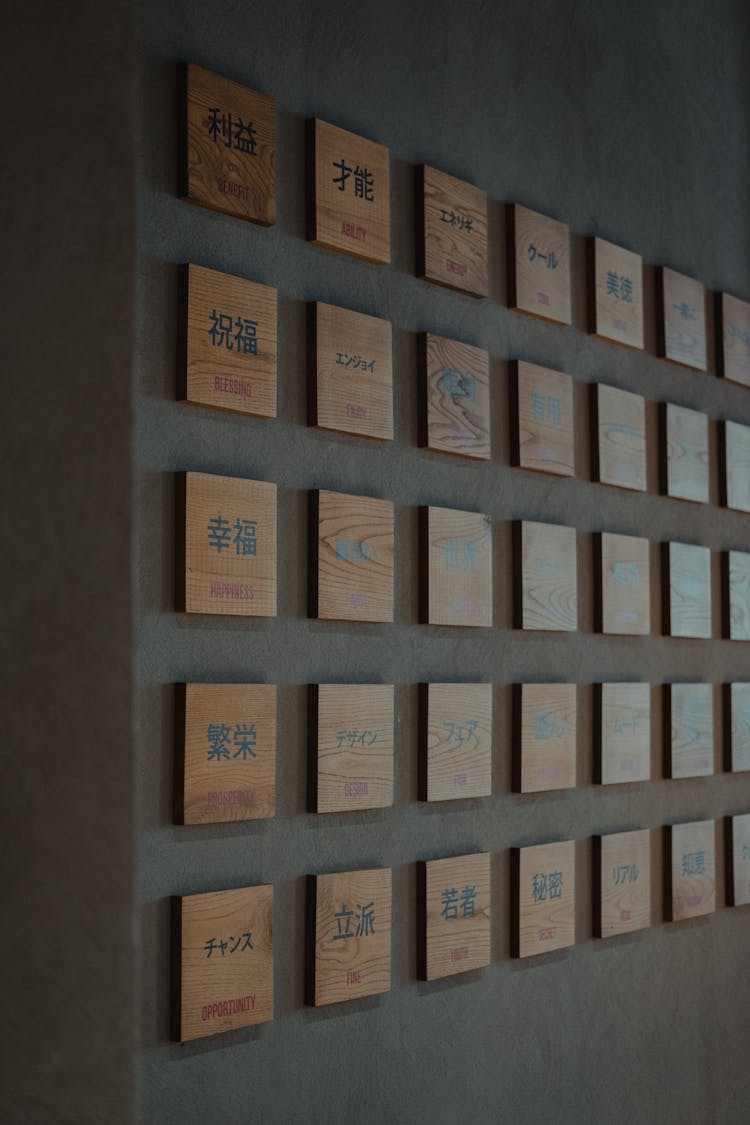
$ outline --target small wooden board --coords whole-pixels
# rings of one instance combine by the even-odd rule
[[[721,297],[721,311],[723,352],[723,376],[727,379],[750,387],[750,303],[724,293]]]
[[[510,225],[510,308],[565,325],[572,324],[571,298],[570,235],[568,225],[520,205],[509,205]]]
[[[200,205],[264,225],[274,224],[276,215],[276,166],[275,103],[272,97],[247,88],[193,64],[186,64],[182,74],[184,86],[182,107],[183,119],[182,152],[180,166],[180,196]]]
[[[730,854],[731,858],[730,873],[730,901],[733,906],[738,906],[750,903],[750,813],[728,817],[730,825]]]
[[[392,327],[389,321],[319,302],[315,306],[315,390],[313,402],[313,424],[321,428],[384,440],[393,439],[393,402]]]
[[[175,1013],[173,1038],[184,1042],[269,1021],[273,1019],[273,885],[261,885],[174,898],[176,976]]]
[[[663,428],[662,458],[667,460],[664,469],[666,480],[666,494],[671,497],[705,503],[709,502],[709,429],[707,416],[700,412],[670,404],[663,404]]]
[[[393,801],[394,732],[394,689],[392,685],[374,684],[313,684],[316,716],[315,779],[315,811],[319,813],[352,811],[390,806]]]
[[[425,752],[426,801],[438,801],[487,796],[491,794],[492,744],[492,684],[434,683],[426,686],[426,741]]]
[[[515,366],[512,378],[513,463],[522,468],[565,476],[575,476],[574,416],[573,381],[569,375],[532,364],[520,361]]]
[[[650,635],[650,590],[649,541],[645,538],[607,533],[603,533],[598,537],[601,560],[601,602],[600,615],[602,633],[625,635]]]
[[[388,148],[318,119],[311,121],[314,196],[312,204],[313,220],[311,239],[314,243],[375,263],[389,264],[391,256],[390,203],[390,158]]]
[[[725,421],[724,427],[725,469],[725,499],[727,507],[745,512],[750,512],[750,427],[731,421]]]
[[[738,772],[750,770],[750,682],[739,682],[727,685],[727,693],[729,701],[728,713],[731,754],[731,771]]]
[[[512,849],[515,909],[514,955],[521,958],[570,946],[575,943],[575,841],[560,842]]]
[[[517,727],[515,790],[526,793],[572,788],[576,785],[577,727],[577,689],[575,684],[561,683],[527,683],[515,685],[515,690],[520,701],[516,708],[521,720]]]
[[[651,694],[650,685],[645,683],[604,683],[594,686],[598,696],[597,703],[601,719],[599,746],[599,780],[601,784],[647,781],[651,779]]]
[[[318,1006],[389,992],[391,985],[391,944],[392,910],[391,869],[371,869],[310,876],[309,891],[312,908],[311,940],[313,944],[308,981],[307,1003]]]
[[[665,707],[670,734],[669,751],[669,777],[681,778],[712,775],[714,771],[714,742],[713,685],[705,683],[674,683],[665,685],[666,696]]]
[[[486,350],[427,333],[422,341],[424,369],[424,407],[425,415],[424,436],[421,444],[435,451],[451,453],[470,458],[487,460],[490,456],[490,383],[489,355]]]
[[[616,936],[649,927],[651,923],[650,880],[650,831],[645,829],[595,837],[595,855],[599,869],[599,886],[595,888],[599,909],[598,928],[600,937]]]
[[[577,631],[577,541],[575,528],[525,521],[520,521],[515,528],[517,547],[517,593],[516,616],[517,627],[530,630]]]
[[[644,349],[644,324],[642,263],[641,256],[597,237],[593,241],[593,331],[596,335],[633,348]]]
[[[419,171],[417,191],[420,197],[422,220],[417,247],[417,274],[425,279],[476,297],[487,297],[488,288],[487,217],[487,195],[483,190],[432,167],[425,166]]]
[[[600,483],[637,491],[647,491],[647,477],[645,402],[642,396],[599,383],[595,388],[595,414],[594,425],[596,437],[595,478]]]
[[[276,686],[266,684],[234,684],[189,683],[179,686],[182,747],[178,745],[178,757],[183,769],[176,771],[176,821],[183,824],[219,823],[273,817],[275,812],[276,752]]]
[[[714,912],[716,908],[715,837],[715,824],[713,819],[669,826],[666,831],[668,844],[667,852],[668,874],[667,920],[678,921]]]
[[[727,600],[728,626],[727,631],[731,640],[750,640],[750,552],[730,551],[726,553],[727,590],[725,596]]]
[[[668,609],[667,630],[670,636],[683,637],[711,638],[712,632],[711,576],[711,552],[709,548],[679,543],[666,543],[665,547],[669,582],[669,588],[666,603]]]
[[[393,622],[394,524],[394,504],[390,501],[320,490],[314,494],[316,517],[313,522],[313,533],[317,538],[317,597],[314,601],[313,614],[321,619],[384,622]]]
[[[184,551],[184,569],[178,567],[177,608],[186,612],[271,617],[276,615],[277,566],[276,485],[271,483],[191,472],[179,477],[180,499],[184,501],[184,521],[182,528]]]
[[[432,981],[477,969],[490,964],[491,919],[490,853],[477,853],[424,862],[419,865],[419,877],[422,891],[419,909],[423,917],[423,937],[419,951],[420,979]]]
[[[489,517],[475,513],[443,508],[429,507],[422,513],[426,521],[428,582],[426,622],[433,625],[492,626],[492,557],[491,524]]]
[[[698,281],[668,268],[663,268],[661,272],[661,304],[662,322],[660,326],[660,354],[668,360],[704,371],[707,367],[707,354],[705,300],[705,287]]]
[[[187,307],[185,317],[185,367],[180,373],[178,400],[254,416],[272,418],[276,416],[277,388],[277,293],[276,289],[195,265],[187,265]]]

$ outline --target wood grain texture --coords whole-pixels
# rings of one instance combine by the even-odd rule
[[[340,812],[391,806],[393,801],[394,734],[394,689],[392,685],[374,684],[319,684],[313,688],[317,695],[316,757],[317,793],[316,809],[317,813]]]
[[[668,403],[665,407],[665,445],[662,451],[662,458],[666,457],[666,493],[671,497],[707,503],[709,499],[709,434],[708,417],[700,412]]]
[[[750,682],[728,684],[729,708],[729,729],[731,756],[731,768],[733,772],[750,771]]]
[[[176,902],[178,918],[177,973],[178,986],[176,1038],[184,1042],[268,1021],[273,1018],[273,885],[261,885],[180,897]]]
[[[394,532],[394,504],[390,501],[325,491],[317,493],[318,521],[313,533],[317,535],[317,616],[322,619],[360,621],[393,622]]]
[[[745,512],[750,512],[750,427],[731,421],[725,421],[724,427],[725,471],[725,500],[727,507]]]
[[[599,694],[599,705],[601,718],[599,776],[601,784],[647,781],[651,776],[651,685],[644,683],[604,683],[595,687]]]
[[[392,911],[391,869],[371,869],[319,875],[313,878],[315,911],[313,932],[314,952],[311,1001],[316,1007],[386,992],[391,988],[391,945]]]
[[[264,225],[274,224],[276,215],[276,168],[275,103],[272,97],[247,88],[193,64],[187,64],[184,74],[185,92],[184,116],[186,133],[185,164],[181,169],[181,197],[204,206]]]
[[[418,274],[425,279],[476,297],[486,297],[488,291],[487,194],[479,188],[430,166],[424,166],[418,179],[418,190],[422,190],[422,222],[418,247]]]
[[[520,628],[532,630],[577,631],[577,540],[575,528],[525,521],[516,526],[520,540],[520,565],[517,561],[517,595],[520,612]]]
[[[492,749],[492,684],[434,683],[427,685],[426,746],[424,750],[426,761],[426,800],[437,801],[487,796],[491,795]]]
[[[750,813],[730,817],[731,835],[731,903],[735,906],[750,904]]]
[[[637,491],[647,491],[647,479],[645,402],[642,396],[599,383],[596,387],[596,406],[595,429],[597,448],[595,476],[600,483]]]
[[[600,238],[596,237],[593,241],[593,330],[596,335],[633,348],[644,349],[643,271],[641,256]]]
[[[570,233],[568,225],[520,205],[510,205],[512,259],[510,308],[569,326],[572,322],[571,295]]]
[[[420,951],[424,966],[421,978],[430,981],[474,970],[490,964],[491,921],[490,853],[478,853],[428,861],[423,864],[424,898],[419,906],[424,912],[424,949]]]
[[[520,691],[520,728],[517,733],[516,752],[519,756],[519,768],[515,771],[518,779],[517,789],[524,793],[573,788],[576,784],[577,737],[577,689],[575,684],[559,683],[524,683],[516,686],[516,691]]]
[[[424,378],[425,446],[430,449],[471,458],[486,460],[490,458],[490,382],[489,355],[486,350],[431,334],[426,334],[423,341],[425,373]]]
[[[667,543],[665,547],[667,559],[669,586],[667,599],[668,611],[668,631],[671,636],[682,637],[711,638],[712,632],[711,555],[710,548],[679,543]]]
[[[750,553],[738,551],[728,551],[726,555],[726,569],[727,587],[726,596],[728,604],[728,635],[731,640],[750,640]]]
[[[750,387],[750,303],[724,293],[721,297],[722,344],[722,361],[723,376],[727,379]]]
[[[513,462],[522,468],[565,476],[575,476],[575,449],[573,379],[567,374],[521,361],[517,363],[512,377],[515,381],[514,400],[517,406],[512,422],[516,429]]]
[[[516,885],[517,914],[514,919],[515,931],[515,955],[521,958],[570,946],[575,943],[575,844],[573,840],[513,849],[514,872]]]
[[[427,623],[435,625],[492,626],[492,559],[491,522],[488,516],[451,509],[431,507],[426,510],[427,532]]]
[[[670,740],[669,747],[669,777],[680,778],[712,775],[714,771],[714,740],[713,685],[705,683],[675,683],[665,686],[666,698],[665,709],[669,719]]]
[[[388,264],[391,256],[390,191],[390,158],[388,148],[316,118],[312,124],[313,140],[314,223],[312,242],[375,263]]]
[[[670,865],[671,877],[667,910],[670,921],[678,921],[714,912],[716,908],[715,835],[715,824],[713,819],[673,825],[667,828],[667,861]]]
[[[705,289],[701,282],[668,268],[662,268],[661,273],[661,305],[662,323],[660,327],[660,354],[668,360],[699,370],[705,371],[707,367],[707,353],[705,299]]]
[[[602,633],[628,635],[650,635],[650,589],[649,540],[638,537],[603,533],[599,536],[601,561],[601,615]]]
[[[390,322],[376,317],[318,302],[315,306],[315,375],[316,383],[314,424],[321,428],[384,440],[393,439],[393,396],[392,329]]]
[[[649,927],[651,923],[650,878],[650,833],[648,829],[598,836],[598,851],[600,882],[598,890],[599,912],[599,936],[604,937],[616,936]]]

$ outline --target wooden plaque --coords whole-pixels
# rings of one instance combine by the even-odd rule
[[[476,853],[420,863],[420,883],[424,890],[419,907],[424,923],[423,944],[419,951],[420,979],[431,981],[477,969],[490,964],[491,917],[490,853]]]
[[[314,916],[312,931],[314,946],[308,992],[308,1003],[318,1006],[384,993],[391,989],[391,869],[370,869],[312,876],[310,892],[313,898]]]
[[[513,849],[514,880],[517,915],[515,919],[514,952],[517,957],[525,957],[570,946],[575,943],[575,841],[567,841]]]
[[[737,772],[750,770],[750,682],[728,684],[730,741],[731,751],[731,771]]]
[[[670,404],[665,404],[665,441],[661,456],[666,457],[666,493],[671,497],[707,503],[709,499],[709,429],[707,416],[700,412]]]
[[[568,225],[519,205],[510,205],[511,243],[515,255],[511,258],[509,307],[566,325],[572,324],[571,299],[570,236]]]
[[[712,775],[714,771],[713,685],[705,683],[674,683],[665,685],[667,695],[666,709],[669,720],[670,739],[669,746],[669,777],[681,778]]]
[[[518,784],[513,787],[522,792],[535,792],[576,787],[577,712],[577,685],[564,683],[527,683],[516,686],[516,691],[520,691],[520,744],[517,750],[519,759],[516,773]]]
[[[322,619],[383,622],[393,622],[394,518],[394,504],[390,501],[325,491],[316,493],[317,517],[315,523],[317,538],[317,603],[312,614]]]
[[[190,264],[187,268],[187,295],[185,361],[178,398],[182,401],[255,416],[272,418],[276,416],[277,362],[277,291],[270,287]]]
[[[599,937],[614,936],[649,927],[651,923],[650,908],[650,831],[646,829],[595,837],[595,853],[598,859],[599,873],[598,901],[599,905]]]
[[[436,683],[427,685],[426,696],[426,800],[433,801],[489,796],[491,792],[492,740],[492,684]]]
[[[316,800],[314,812],[322,813],[386,807],[393,803],[394,730],[394,689],[392,685],[372,684],[322,684],[313,686],[316,702]]]
[[[487,230],[487,196],[483,190],[429,166],[423,166],[418,191],[422,191],[422,218],[421,239],[418,244],[418,275],[428,280],[477,297],[486,297],[488,290]]]
[[[643,683],[604,683],[596,686],[601,717],[599,779],[602,784],[645,781],[651,778],[651,742],[650,685]]]
[[[189,472],[182,475],[181,486],[184,490],[184,572],[178,573],[178,609],[188,612],[272,617],[276,615],[276,485],[271,483]]]
[[[601,572],[601,628],[603,633],[626,635],[648,635],[650,631],[650,595],[649,540],[642,538],[603,532],[600,536]]]
[[[668,566],[669,588],[666,604],[668,608],[667,631],[670,636],[710,638],[712,633],[711,580],[711,552],[709,548],[678,543],[667,543],[665,547]]]
[[[477,513],[430,507],[425,512],[427,528],[427,623],[435,625],[492,626],[492,561],[491,522],[489,517]]]
[[[668,858],[670,879],[668,889],[667,912],[671,921],[677,921],[714,912],[716,908],[715,841],[715,825],[713,820],[702,821],[673,825],[666,830],[669,843]]]
[[[174,1038],[184,1042],[269,1021],[273,1019],[273,885],[261,885],[180,897],[174,900],[176,928],[176,985]]]
[[[313,423],[322,428],[384,440],[393,439],[393,399],[392,330],[390,321],[318,302],[315,306],[315,389],[313,405]]]
[[[595,430],[596,438],[595,477],[600,483],[638,491],[647,491],[647,477],[645,403],[642,396],[599,383],[595,390]]]
[[[661,344],[660,353],[668,360],[705,371],[707,367],[706,321],[705,312],[705,288],[700,282],[665,267],[661,272],[662,298],[662,322],[660,326]]]
[[[721,313],[723,344],[723,375],[727,379],[750,387],[750,304],[726,293],[721,295]]]
[[[313,143],[314,184],[312,241],[316,244],[376,263],[390,263],[390,164],[388,148],[328,123],[315,119],[311,124]]]
[[[247,88],[193,64],[187,64],[184,70],[184,127],[180,196],[203,206],[264,225],[274,224],[276,215],[276,192],[275,103],[272,97]]]
[[[727,507],[750,513],[750,427],[728,420],[724,425],[725,467],[725,499]]]
[[[730,899],[732,905],[737,906],[750,903],[750,813],[735,816],[728,818],[731,826],[731,845],[730,850],[731,860]]]
[[[423,445],[430,449],[477,459],[490,459],[490,426],[489,355],[486,350],[427,333],[424,340],[424,399],[425,420]]]
[[[726,552],[727,561],[728,635],[731,640],[750,640],[750,553],[737,551]]]
[[[573,380],[569,375],[525,362],[518,362],[514,375],[512,420],[515,428],[513,447],[513,461],[518,467],[565,476],[575,476]]]
[[[596,335],[635,348],[644,349],[644,325],[642,271],[641,256],[597,237],[593,239],[594,285],[593,331]]]
[[[184,746],[182,778],[177,777],[176,820],[183,824],[219,823],[273,817],[275,812],[276,746],[276,686],[264,684],[235,684],[189,683],[184,685],[181,692],[184,718]]]
[[[519,590],[516,609],[517,623],[523,629],[536,630],[577,631],[577,560],[575,528],[525,521],[516,526],[516,534],[520,541],[520,564],[517,568]]]

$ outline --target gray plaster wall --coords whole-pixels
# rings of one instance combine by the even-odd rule
[[[718,420],[750,421],[749,392],[715,378],[672,367],[655,357],[654,265],[668,265],[750,300],[748,7],[742,0],[499,2],[323,3],[150,0],[139,7],[138,158],[139,246],[135,391],[135,497],[136,759],[138,775],[139,1056],[141,1119],[149,1125],[269,1123],[449,1123],[461,1118],[512,1125],[639,1122],[666,1125],[740,1125],[750,1109],[748,910],[726,908],[720,859],[719,910],[710,917],[675,925],[661,922],[661,825],[750,810],[749,778],[723,772],[718,722],[715,777],[675,782],[662,779],[659,695],[655,692],[653,782],[602,789],[592,785],[592,682],[613,679],[725,681],[750,678],[746,647],[721,640],[717,583],[712,641],[620,639],[593,634],[592,533],[603,530],[647,536],[653,543],[653,621],[659,622],[658,543],[669,538],[701,544],[719,550],[750,547],[749,518],[718,507]],[[275,884],[276,1017],[264,1026],[182,1046],[169,1042],[169,896],[264,882]],[[173,687],[188,679],[279,684],[277,818],[226,827],[183,828],[172,825]],[[194,470],[274,481],[279,485],[279,613],[267,621],[175,614],[173,473]],[[261,422],[175,402],[177,265],[189,261],[279,287],[279,418]],[[275,96],[278,108],[278,223],[267,231],[176,199],[176,63],[187,59]],[[303,1007],[305,875],[381,864],[394,869],[393,976],[389,995],[321,1010]],[[383,811],[320,818],[306,812],[306,684],[350,679],[396,684],[397,730],[394,807]],[[391,626],[318,622],[307,619],[307,490],[319,487],[392,499],[396,505],[395,623]],[[396,440],[384,446],[307,427],[305,305],[315,298],[385,317],[394,327]],[[393,264],[383,269],[314,247],[305,241],[305,118],[315,115],[384,143],[392,152]],[[493,963],[482,972],[431,985],[416,982],[416,861],[476,850],[493,853]],[[417,683],[455,679],[496,684],[493,797],[430,806],[417,801]],[[418,625],[417,508],[425,503],[476,510],[494,518],[494,627],[486,631]],[[493,459],[487,464],[466,463],[417,448],[416,333],[428,330],[486,347],[492,355]],[[485,187],[490,197],[491,297],[478,302],[414,279],[414,167],[425,162]],[[547,677],[580,683],[578,788],[529,798],[510,792],[510,684]],[[573,636],[527,635],[512,630],[510,521],[518,517],[570,524],[579,531],[580,631]],[[563,328],[528,320],[506,309],[503,205],[518,201],[569,222],[574,238],[574,327]],[[577,942],[572,949],[523,962],[510,959],[510,847],[567,838],[577,840]],[[517,357],[568,371],[576,378],[576,479],[559,481],[510,468],[507,364]],[[631,938],[596,941],[591,924],[591,835],[641,827],[654,829],[654,925]],[[646,396],[650,450],[648,495],[630,495],[589,483],[587,384],[601,380]],[[640,252],[646,264],[647,348],[636,354],[586,335],[585,236],[598,234]],[[712,505],[687,505],[658,496],[656,442],[658,401],[692,406],[712,418]]]

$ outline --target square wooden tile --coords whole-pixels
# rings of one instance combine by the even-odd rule
[[[318,302],[315,306],[315,390],[313,406],[313,422],[320,428],[385,440],[393,439],[393,396],[392,331],[391,322],[376,317]]]
[[[420,950],[420,979],[430,981],[473,970],[490,964],[491,917],[490,853],[477,853],[424,862],[420,866],[420,882],[425,891],[419,906],[424,925],[423,946]]]
[[[185,315],[185,368],[180,374],[181,385],[177,396],[182,401],[255,416],[272,418],[276,416],[277,380],[277,289],[193,265],[187,265],[187,307]]]
[[[728,630],[729,638],[735,640],[750,640],[750,553],[730,550],[726,555],[726,574],[727,588],[725,595],[728,601]]]
[[[724,424],[725,469],[725,500],[727,507],[741,511],[750,512],[750,427],[727,420]]]
[[[193,64],[186,64],[184,71],[183,127],[180,196],[204,206],[264,225],[274,224],[276,215],[276,164],[275,103],[272,97],[247,88]]]
[[[517,783],[514,787],[521,792],[534,792],[572,788],[576,785],[577,723],[577,689],[575,684],[563,683],[524,683],[516,686],[515,690],[520,693],[520,726],[516,751],[518,758],[516,773]]]
[[[721,308],[723,359],[723,375],[727,379],[750,387],[750,303],[724,293],[721,297]]]
[[[750,770],[750,682],[739,682],[727,685],[727,692],[729,703],[727,719],[729,727],[731,754],[731,771],[737,772]]]
[[[184,710],[184,750],[177,758],[183,762],[182,778],[177,771],[176,820],[183,824],[219,823],[273,817],[275,812],[276,756],[276,686],[265,684],[236,684],[188,683],[181,686],[180,696]]]
[[[321,684],[312,686],[316,703],[316,803],[314,811],[322,813],[386,807],[393,803],[394,725],[394,689],[392,685],[374,684]]]
[[[679,637],[711,638],[712,632],[711,576],[711,552],[709,548],[679,543],[666,543],[665,547],[668,567],[669,587],[666,603],[668,610],[667,622],[669,635]]]
[[[671,497],[707,503],[709,499],[709,434],[708,417],[703,413],[671,404],[664,404],[664,421],[665,439],[662,450],[662,458],[666,457],[666,494]]]
[[[728,817],[731,828],[731,846],[730,851],[731,857],[730,900],[732,905],[737,906],[750,903],[750,813]]]
[[[516,909],[514,943],[514,954],[521,958],[570,946],[575,943],[575,841],[542,844],[513,849],[514,878]]]
[[[182,475],[180,483],[184,496],[184,572],[178,572],[178,608],[187,612],[271,617],[276,615],[277,564],[276,485],[271,483],[191,472]]]
[[[487,195],[479,188],[430,166],[424,166],[418,179],[418,190],[421,194],[422,223],[418,235],[417,258],[417,274],[425,279],[477,297],[486,297],[488,290],[487,232]]]
[[[597,850],[600,881],[596,890],[599,908],[599,936],[605,937],[620,935],[649,927],[651,923],[650,896],[650,831],[646,829],[594,837]]]
[[[489,796],[491,792],[492,744],[492,685],[484,683],[436,683],[426,685],[426,745],[425,749],[426,800],[433,801]]]
[[[667,830],[668,849],[667,861],[671,875],[667,909],[670,921],[677,921],[714,912],[716,908],[715,837],[715,824],[712,820],[671,825]]]
[[[394,504],[390,501],[320,490],[316,495],[317,518],[313,522],[313,534],[317,536],[317,605],[313,609],[313,615],[322,619],[385,622],[393,622],[394,526]]]
[[[516,528],[517,538],[520,542],[520,560],[517,564],[517,625],[524,629],[535,630],[577,631],[577,541],[575,528],[525,521],[521,521]]]
[[[600,483],[638,491],[647,491],[647,479],[645,401],[642,396],[603,384],[597,384],[595,392],[595,417],[594,422],[596,449],[594,477]]]
[[[514,406],[512,410],[513,438],[513,463],[519,467],[564,476],[575,476],[573,380],[569,375],[519,360],[512,375]]]
[[[490,382],[489,355],[486,350],[427,333],[423,340],[424,358],[424,434],[421,444],[432,450],[485,460],[490,458]]]
[[[660,354],[668,360],[705,371],[707,367],[707,352],[705,306],[705,289],[701,282],[668,268],[662,268],[661,273],[661,298],[663,322],[660,326]]]
[[[641,256],[597,237],[593,239],[594,285],[593,331],[596,335],[634,348],[644,349],[644,319]]]
[[[269,1021],[273,1019],[273,885],[261,885],[180,897],[175,900],[175,947],[177,988],[175,998],[175,1019],[174,1038],[184,1042]]]
[[[649,542],[646,538],[608,533],[603,533],[598,537],[601,560],[601,605],[600,612],[602,633],[625,635],[650,635],[650,589]]]
[[[670,740],[669,751],[669,777],[680,778],[712,775],[714,771],[714,742],[713,685],[706,683],[675,683],[665,685],[666,695],[666,710],[669,717]]]
[[[391,916],[392,902],[390,869],[372,869],[311,876],[314,911],[312,939],[314,946],[308,990],[308,1003],[318,1006],[389,992],[391,985]]]
[[[314,193],[313,203],[314,223],[311,240],[316,244],[376,263],[389,263],[391,254],[390,205],[390,160],[388,148],[328,123],[316,119],[311,123]]]
[[[599,712],[601,716],[599,779],[602,784],[645,781],[651,778],[651,694],[650,685],[645,683],[603,683],[594,687],[598,694]]]
[[[567,225],[520,205],[510,205],[510,239],[513,255],[511,259],[509,304],[511,308],[562,324],[571,325],[571,296],[570,235]]]
[[[435,625],[492,626],[492,559],[491,522],[489,517],[477,513],[430,507],[425,513],[427,529],[427,623]]]

